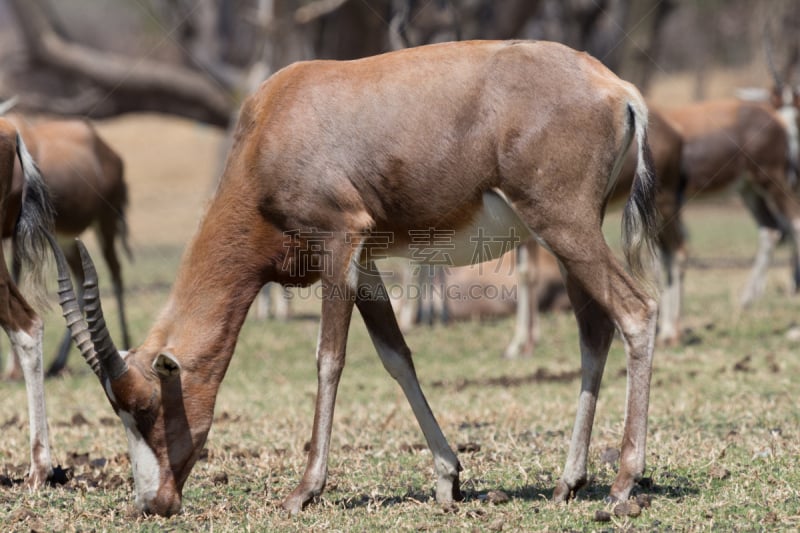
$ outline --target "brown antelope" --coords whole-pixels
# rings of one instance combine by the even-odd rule
[[[32,488],[39,488],[52,476],[52,470],[44,396],[42,349],[43,322],[19,291],[7,269],[2,246],[0,249],[0,324],[10,339],[12,349],[20,359],[27,393],[30,433],[31,465],[26,484]],[[12,247],[14,259],[27,267],[33,280],[41,280],[41,268],[44,264],[46,248],[45,232],[52,226],[52,213],[46,187],[15,126],[0,117],[0,213],[8,213],[8,199],[11,191],[14,162],[18,157],[23,175],[21,201],[17,208],[12,233]]]
[[[82,274],[78,252],[74,239],[92,225],[110,272],[115,296],[118,304],[122,336],[125,346],[129,346],[129,336],[125,317],[121,268],[114,243],[118,237],[129,258],[131,254],[127,241],[127,226],[125,216],[127,204],[127,186],[123,177],[123,162],[116,152],[101,138],[89,122],[82,120],[49,120],[30,123],[21,116],[12,114],[7,117],[17,127],[28,142],[31,152],[38,163],[50,192],[55,212],[55,230],[74,274],[79,278]],[[21,197],[21,178],[19,165],[17,165],[2,237],[8,237]],[[60,345],[55,359],[47,371],[47,375],[56,375],[64,369],[70,349],[70,339],[68,331]]]
[[[791,176],[792,168],[798,168],[791,158],[791,141],[785,117],[779,116],[771,104],[730,99],[703,102],[665,111],[668,118],[678,126],[685,140],[682,162],[682,171],[684,182],[682,195],[687,202],[701,195],[720,191],[738,183],[743,200],[759,226],[759,245],[755,261],[747,284],[741,296],[741,305],[748,306],[764,292],[767,269],[773,249],[784,233],[789,235],[793,250],[793,266],[795,291],[800,285],[800,204]]]
[[[666,345],[676,345],[681,339],[680,315],[682,304],[682,281],[686,258],[684,232],[680,214],[680,169],[683,139],[674,126],[660,111],[650,108],[648,137],[652,151],[655,171],[658,182],[656,201],[662,222],[658,235],[658,245],[662,267],[662,288],[658,330],[658,340]],[[547,254],[540,251],[537,241],[533,238],[522,245],[517,256],[519,276],[515,333],[503,354],[506,359],[532,355],[539,336],[538,311],[539,293],[547,288],[548,276],[540,271],[539,256]],[[614,190],[610,196],[609,202],[620,202],[627,197],[637,169],[637,153],[632,149],[628,154]]]
[[[110,403],[126,427],[139,509],[166,516],[178,512],[185,482],[206,441],[218,392],[250,304],[266,281],[305,285],[321,280],[322,308],[317,350],[318,391],[309,456],[303,479],[282,505],[293,514],[320,495],[325,485],[334,407],[353,306],[359,310],[383,364],[403,389],[434,457],[437,501],[449,502],[460,498],[458,459],[445,438],[423,394],[374,259],[379,256],[413,256],[415,239],[433,230],[449,237],[445,250],[454,265],[490,259],[502,252],[489,237],[533,234],[559,258],[579,326],[583,377],[569,455],[552,498],[566,502],[587,480],[588,449],[599,385],[616,326],[627,351],[628,392],[619,471],[609,497],[624,501],[645,469],[645,443],[657,303],[613,256],[600,230],[606,204],[630,143],[637,141],[637,171],[623,216],[623,248],[632,272],[644,277],[649,263],[640,254],[656,240],[657,223],[654,186],[647,140],[647,106],[638,91],[588,55],[555,43],[476,41],[425,46],[352,61],[297,62],[273,75],[243,105],[223,176],[197,232],[186,250],[168,301],[142,345],[120,354],[104,326],[93,269],[86,254],[86,324],[80,316],[62,259],[59,277],[64,311],[83,356],[95,366]]]

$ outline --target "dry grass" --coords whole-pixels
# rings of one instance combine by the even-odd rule
[[[277,505],[300,478],[306,457],[303,448],[310,435],[316,379],[313,353],[318,323],[312,318],[281,323],[247,320],[220,394],[206,458],[197,464],[184,492],[184,512],[171,519],[137,516],[131,511],[132,485],[124,434],[93,376],[72,357],[73,375],[46,382],[52,444],[56,462],[73,470],[70,483],[29,495],[18,483],[0,487],[0,521],[5,531],[168,530],[262,531],[309,530],[553,530],[650,529],[708,530],[797,529],[800,525],[800,423],[797,406],[798,346],[785,335],[797,322],[798,300],[787,295],[786,251],[780,251],[766,298],[745,315],[736,314],[734,303],[747,271],[737,266],[752,255],[755,242],[753,226],[736,203],[689,209],[694,256],[715,268],[690,269],[687,278],[689,345],[658,352],[654,373],[647,461],[650,485],[637,490],[651,495],[654,503],[637,518],[613,518],[609,524],[592,521],[614,477],[613,466],[601,462],[602,451],[619,446],[625,393],[624,356],[616,342],[607,366],[590,455],[591,486],[567,507],[548,502],[564,460],[579,386],[576,327],[570,315],[546,316],[543,343],[534,360],[507,362],[497,357],[512,328],[511,320],[414,330],[408,336],[422,384],[452,445],[478,445],[461,455],[466,502],[446,509],[432,501],[433,476],[430,455],[403,396],[379,364],[360,319],[354,319],[334,427],[328,487],[321,500],[298,517],[287,517]],[[166,296],[182,246],[194,226],[215,171],[216,136],[203,128],[146,119],[103,125],[102,130],[126,155],[132,194],[132,230],[137,261],[126,266],[134,338],[141,339]],[[25,398],[22,383],[4,383],[0,400],[0,473],[13,481],[22,477],[28,462]],[[56,311],[48,313],[47,352],[51,352],[62,329]],[[319,311],[314,301],[299,301],[299,313],[312,316]],[[489,492],[499,490],[511,497],[506,504],[490,504]],[[726,267],[715,258],[734,258],[733,267]],[[612,219],[609,234],[618,234],[618,222]],[[115,326],[114,308],[109,305],[109,323]]]
[[[711,99],[735,97],[737,89],[748,88],[766,88],[771,82],[772,78],[765,65],[759,62],[743,68],[727,69],[718,67],[704,70],[704,98]],[[697,73],[688,71],[682,72],[661,72],[657,71],[647,96],[650,101],[665,107],[678,106],[689,103],[696,99]]]

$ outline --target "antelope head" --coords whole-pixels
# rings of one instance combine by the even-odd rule
[[[136,505],[142,512],[169,516],[180,511],[182,488],[203,447],[211,425],[215,394],[194,396],[190,404],[184,403],[183,382],[181,375],[181,365],[173,354],[166,350],[157,351],[144,349],[121,352],[117,350],[106,327],[99,296],[96,270],[85,247],[77,240],[85,276],[84,297],[85,320],[79,307],[62,252],[50,236],[58,270],[58,289],[62,310],[73,339],[84,358],[100,380],[110,404],[123,423],[126,431],[135,484]]]

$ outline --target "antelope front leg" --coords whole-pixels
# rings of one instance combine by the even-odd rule
[[[281,505],[292,514],[298,514],[305,505],[321,494],[325,486],[327,474],[327,462],[336,396],[340,378],[344,365],[347,336],[353,305],[352,290],[344,284],[332,291],[333,285],[323,281],[323,295],[322,310],[317,352],[318,388],[310,448],[305,472],[300,483]]]
[[[436,498],[439,503],[446,503],[462,499],[459,484],[459,474],[461,467],[455,454],[450,447],[439,426],[420,387],[414,368],[411,353],[406,344],[396,320],[386,289],[374,264],[370,263],[359,279],[359,294],[356,300],[356,304],[364,320],[371,338],[385,368],[400,385],[410,405],[421,428],[434,458],[434,467],[437,477]]]

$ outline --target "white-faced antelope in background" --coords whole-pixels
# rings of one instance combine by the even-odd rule
[[[724,190],[738,183],[740,194],[759,227],[759,246],[750,277],[741,297],[741,304],[746,307],[764,292],[767,270],[773,249],[784,233],[789,236],[793,251],[793,272],[795,291],[800,287],[800,203],[797,194],[796,185],[791,178],[793,168],[797,168],[790,158],[790,140],[785,123],[771,104],[729,99],[702,102],[664,111],[668,118],[677,125],[684,138],[684,147],[681,167],[684,201],[689,201],[699,196]]]
[[[52,468],[45,408],[42,350],[43,322],[23,296],[8,272],[2,246],[0,248],[0,324],[9,337],[12,348],[20,360],[27,393],[31,452],[31,465],[26,484],[32,488],[38,488],[52,476]],[[45,234],[52,226],[52,210],[45,185],[15,126],[0,117],[0,216],[8,214],[8,202],[15,160],[19,159],[23,175],[20,203],[16,208],[12,230],[12,252],[15,260],[26,266],[33,282],[41,281],[41,270],[45,260],[46,245]]]
[[[317,351],[318,391],[308,462],[301,482],[282,503],[293,514],[320,495],[325,485],[334,407],[353,306],[358,308],[384,366],[404,391],[433,455],[438,502],[460,499],[459,462],[435,419],[417,380],[412,361],[373,258],[388,255],[409,256],[410,230],[453,230],[453,264],[489,259],[500,250],[489,248],[476,258],[474,238],[479,235],[534,235],[559,258],[578,323],[583,377],[572,439],[565,468],[552,497],[565,502],[587,481],[588,449],[599,387],[609,347],[617,327],[627,351],[628,390],[619,471],[609,493],[612,499],[625,500],[644,471],[647,418],[657,302],[612,254],[600,230],[606,203],[631,142],[637,143],[637,171],[623,216],[623,250],[633,273],[644,277],[648,269],[640,254],[658,238],[655,187],[647,139],[647,107],[639,92],[590,56],[551,42],[449,42],[352,61],[297,62],[273,75],[243,104],[232,147],[218,189],[184,256],[168,301],[142,345],[121,355],[104,327],[93,273],[87,253],[86,323],[80,318],[62,262],[59,277],[64,309],[85,358],[93,362],[112,407],[122,420],[128,437],[139,509],[167,516],[180,510],[182,488],[205,443],[212,422],[215,400],[250,304],[266,281],[305,285],[321,280],[323,299]]]
[[[122,339],[126,348],[130,342],[125,316],[121,267],[115,245],[118,238],[130,259],[131,255],[127,240],[128,231],[125,215],[128,197],[121,158],[98,134],[94,127],[86,120],[46,120],[29,122],[20,115],[12,114],[7,117],[20,131],[39,166],[50,193],[55,214],[55,230],[73,272],[82,288],[82,272],[75,238],[90,227],[94,228],[98,243],[108,266],[119,311]],[[17,165],[3,232],[3,238],[8,237],[21,196],[21,172]],[[55,358],[47,371],[47,375],[57,375],[66,365],[71,343],[68,331],[60,344]]]

